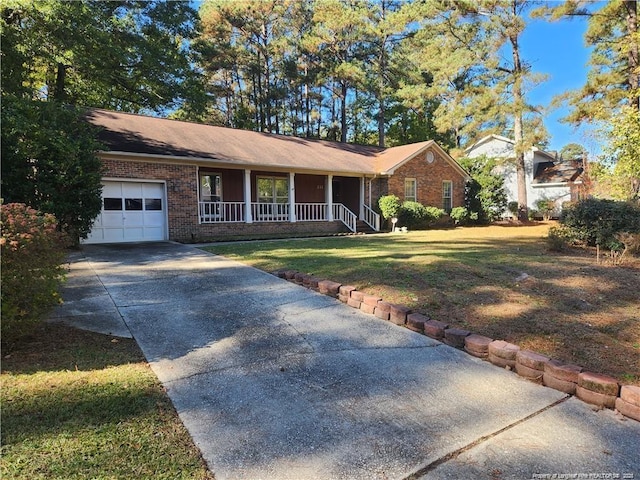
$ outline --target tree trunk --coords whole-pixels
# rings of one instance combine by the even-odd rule
[[[512,46],[513,66],[512,74],[514,78],[513,87],[514,136],[515,145],[516,167],[516,172],[518,199],[518,219],[523,222],[528,221],[528,204],[526,183],[525,152],[523,125],[523,116],[522,111],[524,100],[522,90],[522,80],[523,70],[521,62],[517,35],[511,35],[510,40]]]
[[[631,39],[628,53],[629,71],[629,85],[633,93],[632,104],[637,110],[640,110],[640,92],[638,91],[640,84],[640,63],[638,42],[633,40],[636,38],[638,30],[638,22],[637,1],[633,0],[628,0],[623,2],[626,12],[626,21],[628,38]]]
[[[346,101],[347,91],[347,84],[344,80],[341,84],[341,100],[342,98],[341,107],[341,135],[340,142],[346,143],[347,139],[347,116],[346,105],[347,99]]]
[[[54,89],[53,98],[54,100],[62,103],[67,100],[65,88],[66,74],[67,66],[59,62],[57,65],[56,74],[55,91]]]

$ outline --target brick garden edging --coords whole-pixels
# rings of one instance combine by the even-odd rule
[[[451,327],[446,323],[432,319],[403,305],[390,304],[379,297],[360,292],[353,286],[344,285],[328,280],[322,280],[310,275],[291,270],[280,270],[272,273],[278,277],[338,299],[343,303],[379,318],[422,334],[503,368],[513,371],[523,378],[577,397],[587,403],[603,408],[615,409],[619,413],[640,422],[640,387],[629,385],[620,386],[615,378],[597,373],[583,371],[582,367],[561,362],[528,350],[521,350],[518,346],[502,340],[496,340],[462,329]]]

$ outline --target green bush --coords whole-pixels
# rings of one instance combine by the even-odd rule
[[[518,217],[519,209],[519,203],[515,201],[508,202],[507,208],[512,215],[512,216],[516,218]]]
[[[0,204],[0,224],[3,232],[0,240],[2,289],[1,294],[1,311],[2,317],[1,328],[2,344],[9,345],[30,332],[33,328],[53,306],[59,302],[58,287],[64,277],[65,241],[66,237],[57,230],[57,223],[54,215],[42,213],[23,204]]]
[[[381,196],[378,202],[379,207],[383,218],[387,220],[394,217],[397,217],[401,207],[400,199],[394,195]]]
[[[540,199],[535,202],[535,204],[537,211],[542,217],[545,221],[549,220],[553,214],[555,209],[555,201],[548,199]]]
[[[625,246],[615,235],[621,232],[640,233],[640,206],[632,203],[611,200],[587,199],[569,206],[562,211],[560,218],[560,223],[567,227],[571,240],[591,246],[599,245],[600,247],[612,250],[622,250]]]
[[[549,250],[559,252],[565,250],[572,242],[572,236],[570,231],[567,226],[561,225],[550,227],[546,240]]]
[[[478,212],[471,212],[465,207],[456,207],[452,209],[449,215],[456,225],[466,225],[474,223],[478,220]]]
[[[405,226],[410,229],[416,230],[425,229],[432,225],[445,215],[445,211],[439,208],[430,206],[424,206],[418,202],[406,201],[401,206],[400,210],[398,213],[398,226]]]

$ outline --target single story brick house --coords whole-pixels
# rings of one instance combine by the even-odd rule
[[[104,110],[94,109],[87,113],[86,120],[100,129],[99,137],[106,149],[99,153],[105,169],[103,180],[103,207],[85,243],[110,243],[170,240],[182,242],[212,241],[235,235],[279,233],[328,233],[364,229],[380,230],[380,217],[373,210],[380,196],[392,193],[403,199],[449,209],[464,204],[464,187],[469,175],[433,140],[386,149],[256,132]]]

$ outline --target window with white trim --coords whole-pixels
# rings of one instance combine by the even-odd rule
[[[405,178],[405,184],[404,182],[405,192],[405,201],[410,201],[417,202],[417,182],[415,178]]]
[[[442,186],[442,207],[446,213],[450,213],[452,209],[452,195],[453,185],[452,181],[443,181]]]
[[[201,172],[200,175],[200,200],[203,202],[218,202],[222,201],[222,188],[221,175],[217,173]]]
[[[289,190],[287,178],[281,177],[257,177],[257,183],[258,203],[272,203],[287,204],[289,200]]]

